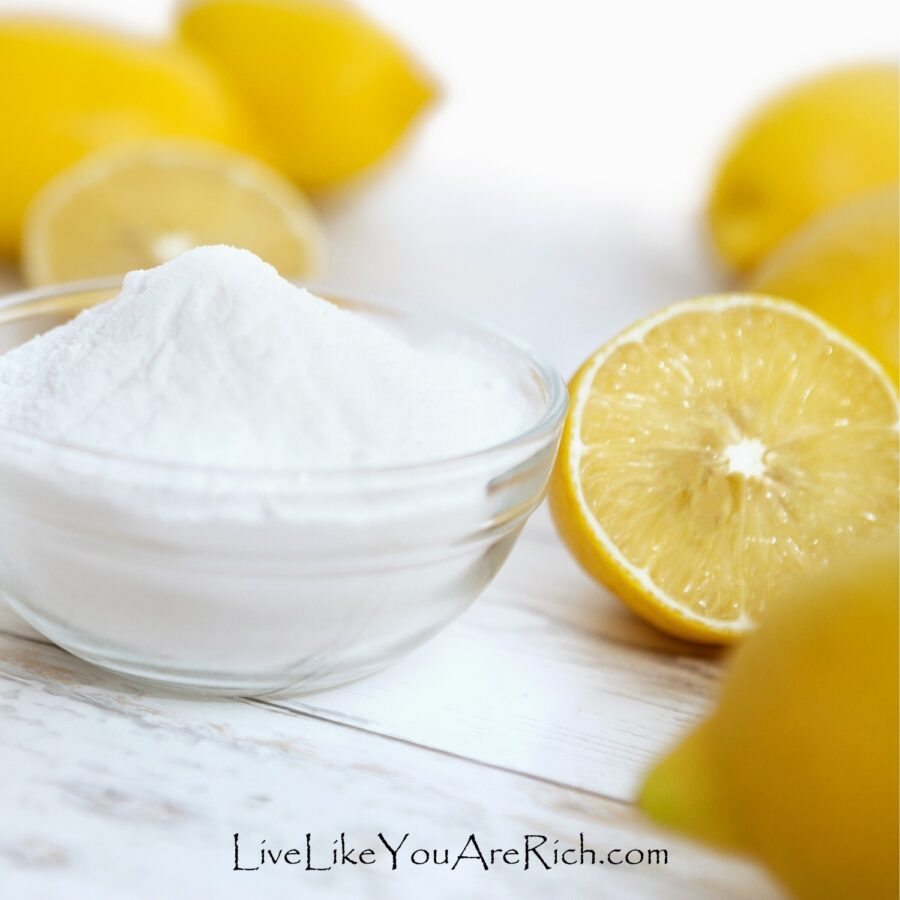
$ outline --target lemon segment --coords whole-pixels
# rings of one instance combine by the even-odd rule
[[[107,149],[90,156],[57,176],[38,194],[27,216],[22,264],[29,284],[38,285],[116,274],[156,266],[193,247],[206,244],[227,244],[248,249],[276,267],[287,278],[308,278],[321,268],[324,242],[315,214],[303,195],[290,181],[256,160],[211,144],[189,141],[155,141]]]
[[[898,412],[895,389],[874,359],[818,318],[794,304],[751,295],[730,295],[679,303],[630,328],[591,356],[571,383],[571,408],[550,490],[551,508],[561,536],[585,568],[651,622],[678,636],[715,643],[733,642],[754,627],[768,602],[801,574],[824,567],[854,544],[884,533],[897,534]]]
[[[896,382],[900,368],[898,353],[898,332],[900,328],[900,192],[896,186],[862,195],[818,217],[790,238],[771,255],[753,276],[748,285],[750,289],[796,301],[817,313],[863,346],[884,365]]]
[[[435,92],[430,80],[392,38],[349,6],[318,0],[196,0],[184,6],[178,27],[184,40],[207,55],[239,92],[274,151],[276,164],[304,187],[324,187],[343,181],[372,165],[395,145]]]
[[[68,23],[14,17],[0,19],[0,81],[8,87],[3,96],[3,115],[10,128],[6,139],[0,142],[0,254],[11,255],[19,250],[23,215],[34,194],[53,176],[88,153],[115,143],[159,136],[190,137],[214,141],[254,155],[266,151],[235,95],[209,65],[180,45],[146,40]]]
[[[895,64],[850,66],[825,73],[792,87],[763,106],[738,133],[719,166],[708,204],[708,219],[713,242],[725,262],[737,271],[750,271],[795,230],[816,215],[858,193],[900,181],[900,124],[897,112],[900,101],[900,75]]]

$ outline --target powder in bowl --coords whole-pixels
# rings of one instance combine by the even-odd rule
[[[345,310],[282,279],[273,268],[246,250],[217,246],[194,249],[157,268],[127,275],[120,295],[0,357],[0,427],[96,451],[166,463],[249,469],[347,469],[412,464],[456,456],[498,444],[524,430],[534,417],[534,408],[502,367],[461,346],[415,341],[365,316]]]
[[[85,659],[120,673],[191,690],[240,695],[329,687],[372,672],[431,637],[472,602],[502,565],[525,521],[541,500],[553,462],[566,406],[563,381],[515,343],[479,328],[432,315],[398,314],[370,305],[353,314],[288,284],[252,255],[226,248],[204,248],[151,271],[129,275],[119,297],[0,357],[0,595],[45,635]],[[6,300],[0,336],[8,345],[97,298],[97,292],[76,287]],[[441,465],[408,465],[440,459]]]

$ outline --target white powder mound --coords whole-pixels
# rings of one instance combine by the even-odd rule
[[[0,427],[112,454],[162,462],[250,469],[336,469],[407,464],[449,457],[500,443],[525,428],[535,416],[534,407],[507,370],[459,347],[414,342],[362,315],[346,311],[283,280],[273,268],[247,251],[219,246],[195,249],[157,268],[129,273],[118,297],[0,357]]]

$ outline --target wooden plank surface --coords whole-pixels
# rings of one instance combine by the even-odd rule
[[[0,618],[0,809],[15,812],[0,819],[0,880],[14,898],[199,896],[210,891],[222,897],[548,897],[564,891],[572,896],[621,898],[776,898],[779,892],[754,866],[691,845],[653,828],[629,805],[638,777],[652,757],[707,707],[714,690],[719,664],[647,629],[586,581],[547,537],[546,522],[534,522],[501,577],[472,610],[426,647],[379,675],[351,686],[296,700],[211,702],[158,693],[100,672],[41,640],[7,609]],[[299,846],[311,831],[327,856],[332,838],[346,831],[357,844],[378,845],[376,834],[458,852],[472,831],[488,847],[510,847],[532,832],[577,845],[580,832],[590,848],[666,848],[667,866],[576,866],[537,871],[503,866],[487,871],[467,860],[452,873],[439,866],[390,868],[387,850],[370,869],[346,866],[324,873],[275,866],[252,873],[233,872],[233,832],[238,831],[249,848]]]
[[[438,748],[465,757],[624,801],[632,799],[641,774],[660,751],[707,710],[714,694],[719,669],[711,653],[666,639],[642,624],[590,582],[571,563],[559,543],[532,538],[526,533],[510,566],[502,572],[490,593],[490,602],[480,602],[449,631],[439,636],[426,648],[380,674],[346,688],[280,702],[285,707]],[[421,678],[427,656],[428,679]]]

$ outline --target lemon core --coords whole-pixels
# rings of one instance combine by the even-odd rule
[[[728,464],[728,474],[735,474],[749,478],[762,479],[766,473],[765,456],[767,451],[765,445],[757,438],[744,438],[729,445],[723,451]]]
[[[173,231],[160,234],[151,244],[151,253],[160,264],[167,262],[194,247],[196,243],[185,231]]]

